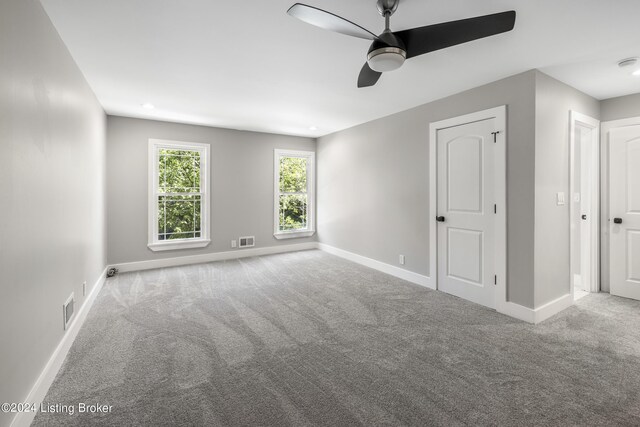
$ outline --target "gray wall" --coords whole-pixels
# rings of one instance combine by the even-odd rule
[[[536,122],[535,137],[536,141],[535,160],[535,308],[570,292],[570,221],[569,214],[570,200],[569,177],[569,111],[573,110],[596,119],[600,118],[600,102],[571,87],[536,70]],[[559,191],[565,193],[566,202],[564,206],[556,206],[556,195]]]
[[[241,236],[252,235],[256,236],[256,247],[263,247],[316,241],[316,237],[276,240],[273,236],[273,157],[275,148],[315,151],[316,143],[314,139],[216,128],[109,116],[107,125],[108,249],[108,264],[124,263],[236,250],[230,248],[230,241]],[[148,142],[150,138],[205,143],[211,144],[211,242],[206,248],[153,252],[147,248],[148,200]]]
[[[318,142],[318,237],[320,242],[393,265],[398,265],[398,254],[406,255],[405,269],[429,276],[429,186],[428,157],[429,123],[456,116],[506,104],[508,108],[507,176],[508,184],[508,300],[532,308],[534,304],[533,282],[534,278],[534,190],[535,90],[536,72],[529,71],[403,112],[320,138]]]
[[[37,0],[3,0],[0,4],[0,185],[0,291],[0,402],[20,402],[24,400],[63,336],[62,305],[72,292],[76,294],[76,311],[84,301],[81,284],[86,280],[89,289],[96,283],[106,264],[105,197],[105,115],[40,4]],[[0,413],[0,425],[8,425],[14,414]]]
[[[608,121],[636,117],[640,117],[640,93],[608,99],[601,101],[601,117],[602,121]]]

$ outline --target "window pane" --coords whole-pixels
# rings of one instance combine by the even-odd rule
[[[280,179],[279,184],[280,192],[307,192],[307,175],[306,166],[307,162],[306,158],[292,157],[280,157]]]
[[[280,231],[298,230],[307,228],[307,195],[280,195],[279,200],[279,227]]]
[[[200,237],[201,225],[201,195],[186,195],[184,196],[159,196],[158,201],[158,240],[178,239]]]
[[[159,152],[159,171],[158,176],[159,180],[158,184],[160,193],[200,192],[200,153],[196,151],[182,150],[175,150],[161,149]]]

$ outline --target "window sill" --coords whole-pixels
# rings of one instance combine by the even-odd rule
[[[194,240],[191,239],[187,240],[182,240],[168,241],[152,243],[148,244],[149,249],[153,251],[160,251],[173,250],[195,248],[200,248],[208,246],[210,242],[210,239],[200,239]]]
[[[285,239],[298,238],[307,237],[311,236],[315,234],[315,230],[306,230],[304,231],[298,231],[282,232],[278,232],[274,233],[274,237],[277,239]]]

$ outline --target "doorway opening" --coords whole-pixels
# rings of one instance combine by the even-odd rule
[[[599,292],[599,185],[599,121],[571,110],[570,115],[570,267],[571,293],[574,301],[592,292]]]

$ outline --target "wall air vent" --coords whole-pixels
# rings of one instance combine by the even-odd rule
[[[74,315],[74,294],[72,293],[63,306],[63,312],[64,330],[67,330],[67,328]]]
[[[255,237],[253,236],[247,236],[243,237],[239,237],[239,248],[244,248],[251,247],[255,246]]]

